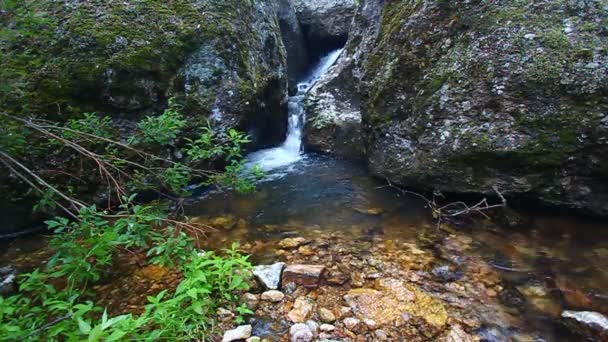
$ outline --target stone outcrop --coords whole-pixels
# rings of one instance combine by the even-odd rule
[[[343,76],[348,72],[344,69],[350,68],[350,57],[344,51],[335,64],[316,84],[307,94],[305,100],[305,109],[307,113],[307,119],[305,123],[304,145],[309,150],[330,154],[351,159],[364,159],[364,148],[359,97],[355,89],[355,85],[348,82],[349,78]]]
[[[325,42],[346,41],[348,36],[352,19],[357,5],[355,0],[294,0],[294,3],[298,19],[306,35],[308,40]]]
[[[96,3],[69,0],[58,3],[44,0],[32,5],[32,10],[46,16],[45,25],[32,25],[36,41],[21,39],[21,35],[15,34],[3,57],[2,80],[7,86],[0,99],[3,110],[15,114],[42,114],[54,119],[80,115],[88,110],[129,119],[162,111],[170,97],[176,97],[186,103],[183,113],[193,117],[192,122],[204,122],[205,118],[215,119],[220,128],[230,126],[250,133],[258,145],[277,143],[284,138],[286,127],[286,51],[281,38],[278,0],[258,0],[245,2],[233,0],[219,2],[210,0],[192,1]],[[21,14],[6,13],[1,20],[6,28],[20,30],[11,20]]]
[[[292,0],[277,0],[279,4],[278,16],[280,28],[287,55],[287,70],[289,81],[290,92],[293,94],[297,92],[297,83],[300,77],[304,74],[310,63],[308,49],[306,43],[306,38],[297,17],[296,10]]]
[[[608,152],[607,80],[608,74],[607,40],[600,23],[606,19],[605,7],[598,1],[544,1],[524,4],[504,2],[452,1],[387,2],[378,0],[363,0],[359,7],[344,55],[335,67],[334,84],[320,85],[309,96],[309,117],[306,134],[309,147],[341,154],[335,133],[341,125],[324,118],[337,118],[357,109],[361,112],[362,149],[373,174],[397,183],[423,190],[437,189],[445,192],[491,194],[495,185],[507,196],[535,199],[550,205],[570,207],[594,215],[608,215],[608,165],[602,155]]]

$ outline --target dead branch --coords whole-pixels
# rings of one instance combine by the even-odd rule
[[[387,186],[394,189],[403,194],[413,195],[423,200],[430,209],[433,216],[437,221],[437,227],[439,227],[442,219],[474,214],[478,214],[486,218],[489,218],[485,212],[489,210],[508,206],[506,199],[496,186],[492,187],[502,202],[498,204],[489,204],[488,200],[484,198],[475,204],[470,206],[464,202],[460,201],[452,202],[442,206],[438,206],[434,195],[432,200],[419,193],[403,189],[400,187],[393,184],[387,179]]]

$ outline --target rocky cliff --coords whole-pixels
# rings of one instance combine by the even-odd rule
[[[410,187],[460,193],[490,193],[494,185],[509,195],[536,199],[548,204],[570,207],[592,214],[608,215],[608,165],[602,155],[607,152],[608,107],[607,94],[608,60],[606,26],[608,15],[605,1],[545,1],[525,2],[503,1],[394,1],[366,0],[361,3],[346,52],[334,70],[341,70],[327,80],[309,95],[308,141],[330,141],[326,150],[336,149],[335,134],[343,126],[339,117],[358,109],[361,114],[362,146],[373,174]],[[352,103],[345,109],[332,105],[332,96],[341,103]],[[358,129],[351,129],[353,139],[357,138]],[[346,100],[339,100],[339,93],[346,94]]]

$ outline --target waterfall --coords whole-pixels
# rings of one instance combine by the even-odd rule
[[[249,165],[259,165],[263,170],[268,171],[291,164],[301,159],[303,154],[302,149],[302,132],[305,120],[304,99],[306,94],[323,75],[335,62],[342,51],[342,48],[329,53],[321,59],[312,71],[309,76],[297,85],[297,94],[288,98],[288,130],[286,139],[281,146],[262,150],[252,153],[247,157]]]

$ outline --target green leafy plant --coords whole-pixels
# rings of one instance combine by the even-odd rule
[[[112,138],[114,135],[113,122],[111,118],[106,116],[101,116],[96,113],[84,113],[82,118],[69,120],[64,126],[70,130],[64,130],[63,135],[66,139],[79,140],[87,137],[80,133],[88,134],[104,138]],[[86,140],[98,143],[103,143],[103,141],[90,139],[90,137]]]
[[[163,181],[172,192],[180,194],[188,194],[184,190],[191,180],[192,172],[191,168],[179,163],[177,163],[172,166],[166,169],[165,170],[162,175]]]
[[[177,259],[178,264],[183,264],[188,258],[192,251],[192,239],[187,236],[184,232],[177,232],[174,227],[170,226],[164,230],[164,234],[158,234],[152,238],[155,246],[148,250],[147,255],[152,263],[163,266],[174,267]]]
[[[169,99],[169,106],[160,116],[149,116],[142,120],[138,126],[142,137],[135,137],[132,142],[141,143],[145,143],[163,145],[161,146],[171,145],[181,131],[187,124],[187,122],[179,111],[181,108],[174,99]]]
[[[148,298],[150,302],[147,308],[158,327],[157,331],[159,337],[185,336],[192,339],[200,339],[205,337],[212,324],[211,317],[219,307],[235,302],[238,298],[238,292],[250,289],[246,280],[251,276],[251,266],[246,257],[241,255],[236,244],[232,249],[226,251],[226,256],[219,256],[212,252],[192,253],[183,270],[184,274],[184,279],[178,286],[172,298],[163,300],[166,295],[165,291],[160,292],[157,296]]]

